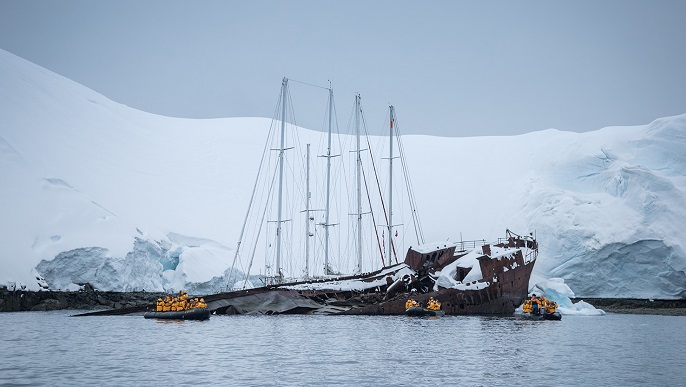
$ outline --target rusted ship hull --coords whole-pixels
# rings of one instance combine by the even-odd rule
[[[421,303],[426,304],[429,298],[433,297],[441,302],[443,311],[448,315],[496,314],[511,315],[528,297],[528,284],[535,261],[501,273],[500,281],[492,283],[483,289],[473,290],[443,289],[423,294],[409,293],[403,293],[396,295],[393,299],[375,304],[348,310],[343,314],[364,315],[397,315],[404,314],[406,301],[409,296]]]
[[[533,238],[512,237],[508,231],[509,238],[500,239],[495,245],[471,246],[480,250],[476,260],[481,278],[467,283],[459,282],[458,288],[435,286],[435,272],[448,268],[469,253],[464,247],[464,241],[459,251],[457,244],[440,246],[429,249],[409,249],[404,263],[366,274],[315,282],[304,282],[205,296],[209,306],[219,314],[242,314],[247,313],[270,314],[309,314],[382,315],[401,315],[406,313],[405,303],[409,297],[425,305],[431,296],[442,303],[442,310],[449,315],[493,314],[512,315],[528,296],[529,280],[537,257],[538,245]],[[370,284],[364,289],[346,290],[330,286],[334,283],[339,283],[354,281]],[[453,267],[457,281],[464,281],[472,268]]]

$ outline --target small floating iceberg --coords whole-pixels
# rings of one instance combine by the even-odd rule
[[[539,295],[543,295],[550,300],[555,301],[558,305],[558,311],[563,315],[572,315],[595,316],[606,315],[605,311],[596,308],[592,305],[582,300],[574,303],[570,299],[575,297],[574,292],[567,286],[562,278],[551,278],[536,284],[530,292]]]

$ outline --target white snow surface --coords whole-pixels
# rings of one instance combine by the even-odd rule
[[[0,268],[0,285],[16,283],[38,290],[41,274],[52,288],[73,288],[82,282],[96,283],[103,289],[175,289],[190,285],[222,286],[231,266],[236,245],[271,121],[265,118],[183,119],[152,115],[121,105],[83,86],[0,49]],[[552,129],[517,136],[499,137],[445,138],[415,135],[402,138],[425,235],[427,240],[494,239],[502,237],[506,228],[525,234],[535,232],[541,248],[531,284],[553,277],[562,279],[581,297],[685,298],[686,294],[686,251],[683,231],[686,227],[686,114],[631,127],[609,127],[586,133],[564,132]],[[405,225],[396,244],[401,259],[411,242],[410,219],[399,219],[410,210],[399,206],[393,220]],[[321,133],[302,129],[301,140],[316,144]],[[341,208],[343,222],[355,210]],[[365,270],[376,268],[370,257]],[[243,260],[237,268],[244,270],[249,266]],[[293,263],[289,276],[299,271]],[[275,104],[269,95],[264,104]]]
[[[386,269],[381,272],[376,280],[372,281],[363,281],[355,279],[340,280],[334,279],[326,281],[307,283],[285,286],[283,288],[295,290],[320,290],[324,289],[328,290],[345,291],[360,291],[386,285],[386,276],[390,276],[395,281],[402,278],[407,275],[412,275],[416,273],[405,264],[401,264],[402,267],[396,270]]]

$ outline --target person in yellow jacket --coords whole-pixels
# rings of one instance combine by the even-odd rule
[[[207,305],[204,300],[204,298],[200,298],[199,302],[195,305],[197,305],[197,308],[206,308],[207,306]]]
[[[532,313],[535,314],[539,314],[539,310],[540,306],[538,297],[536,297],[536,294],[533,294],[531,298],[532,308]]]
[[[532,302],[530,299],[526,299],[523,304],[522,309],[524,313],[529,313],[533,312]]]
[[[171,298],[170,296],[166,296],[163,301],[163,304],[162,311],[170,311],[171,309]]]
[[[419,305],[419,303],[413,299],[411,298],[407,300],[405,305],[406,309],[408,309],[414,307],[418,307]]]
[[[549,314],[555,313],[558,306],[556,302],[549,300],[545,308],[547,313],[551,313]]]
[[[428,302],[427,307],[427,308],[435,311],[440,310],[441,306],[440,302],[439,302],[435,299],[432,297],[431,296]]]
[[[157,302],[156,303],[156,311],[160,312],[161,311],[163,310],[164,303],[162,299],[163,298],[158,298]]]
[[[171,306],[172,298],[172,296],[168,294],[164,297],[163,301],[165,304],[165,305],[169,304],[169,306]]]

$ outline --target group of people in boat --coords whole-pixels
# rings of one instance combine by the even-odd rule
[[[433,297],[430,297],[427,303],[426,309],[437,311],[441,309],[441,303]],[[406,301],[406,310],[411,308],[414,307],[422,307],[422,305],[414,299],[411,298]]]
[[[183,291],[179,291],[178,296],[173,296],[169,294],[163,298],[158,298],[156,305],[156,312],[181,311],[198,308],[203,308],[208,307],[203,298],[195,298],[189,299],[189,295]]]
[[[558,305],[555,301],[549,300],[544,296],[537,297],[536,294],[532,294],[531,298],[526,300],[525,301],[522,307],[524,313],[531,313],[536,315],[549,314],[555,313],[557,309]]]

